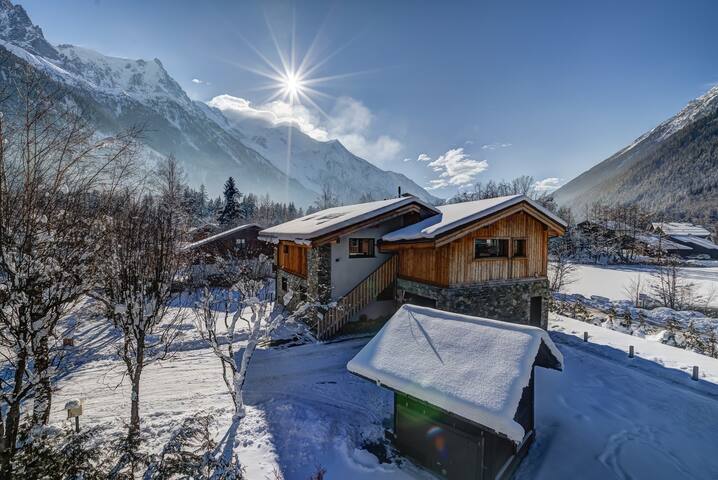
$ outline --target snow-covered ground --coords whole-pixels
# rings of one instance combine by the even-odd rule
[[[519,479],[630,478],[672,479],[679,478],[718,479],[718,384],[718,360],[563,317],[551,316],[551,336],[565,357],[565,371],[537,370],[537,440],[517,473]],[[408,462],[382,464],[361,445],[382,439],[392,413],[390,393],[347,372],[346,363],[368,342],[366,337],[326,344],[312,344],[277,350],[259,350],[254,358],[247,387],[248,414],[235,433],[241,444],[237,451],[249,479],[273,479],[275,470],[287,479],[305,479],[320,466],[325,467],[328,479],[400,479],[433,478]],[[225,391],[217,358],[195,337],[189,324],[174,359],[148,368],[143,377],[141,394],[143,425],[157,450],[183,418],[201,412],[213,412],[220,420],[216,433],[218,441],[229,432],[232,402]],[[109,435],[122,433],[129,408],[127,384],[117,388],[122,366],[111,357],[115,335],[101,323],[86,321],[77,346],[91,352],[69,360],[54,401],[53,422],[65,422],[62,406],[67,399],[85,397],[82,425],[107,424]],[[699,364],[702,377],[698,382],[690,380],[688,371]],[[637,358],[627,359],[628,345],[635,345]],[[588,331],[592,341],[583,344],[583,331]]]
[[[577,265],[576,272],[571,276],[575,281],[565,288],[566,293],[579,293],[587,297],[594,295],[599,295],[615,300],[630,299],[625,289],[636,277],[641,276],[645,283],[650,282],[650,274],[656,268],[648,265]],[[718,265],[705,267],[686,267],[681,269],[684,278],[688,281],[695,283],[697,287],[697,292],[704,296],[712,296],[711,307],[718,307]]]

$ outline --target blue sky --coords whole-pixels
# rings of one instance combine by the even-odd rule
[[[718,82],[718,27],[718,1],[570,1],[422,2],[418,1],[292,2],[81,0],[67,1],[27,0],[20,2],[52,43],[70,43],[92,48],[106,54],[135,58],[157,58],[194,99],[206,101],[223,94],[244,98],[257,110],[279,108],[267,103],[273,91],[260,89],[268,80],[250,71],[265,66],[253,47],[279,65],[269,25],[283,51],[289,51],[293,26],[297,57],[302,58],[314,41],[310,64],[322,62],[313,77],[339,77],[313,87],[325,94],[314,99],[326,116],[310,105],[289,111],[317,138],[338,138],[356,152],[382,167],[405,173],[423,186],[436,186],[434,193],[445,197],[468,183],[528,174],[538,179],[557,178],[566,181],[607,157],[682,108],[688,102]]]

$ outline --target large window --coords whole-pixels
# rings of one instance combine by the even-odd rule
[[[526,239],[513,239],[513,244],[512,257],[522,257],[520,258],[526,257]]]
[[[349,238],[349,257],[351,258],[374,257],[374,238]]]
[[[509,239],[475,239],[475,259],[490,258],[497,258],[508,257]]]

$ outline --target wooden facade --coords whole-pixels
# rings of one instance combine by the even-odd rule
[[[466,285],[498,280],[545,277],[547,273],[548,230],[543,222],[524,211],[519,211],[486,226],[470,231],[448,243],[438,246],[431,242],[407,244],[397,249],[399,256],[399,276],[410,280],[444,287]],[[475,259],[474,243],[476,239],[509,239],[509,252],[507,257]],[[514,257],[512,250],[514,239],[526,239],[526,251],[524,257]]]
[[[280,241],[277,251],[277,266],[281,269],[292,274],[305,278],[307,277],[307,255],[309,248],[308,246],[299,245],[293,242],[285,241]]]

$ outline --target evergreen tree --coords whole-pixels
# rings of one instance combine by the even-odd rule
[[[224,207],[219,217],[220,224],[227,225],[234,223],[240,218],[239,197],[241,195],[236,186],[234,179],[230,175],[224,186]]]

